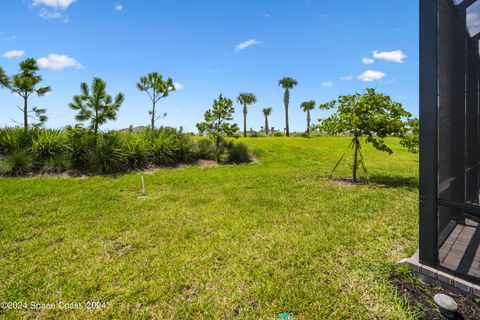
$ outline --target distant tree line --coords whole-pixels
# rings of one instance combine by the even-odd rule
[[[306,125],[305,136],[309,136],[312,130],[318,131],[333,135],[349,135],[353,137],[350,145],[354,155],[352,176],[355,182],[357,178],[357,171],[360,166],[368,177],[361,149],[361,140],[371,144],[378,150],[392,153],[392,149],[385,143],[384,138],[388,136],[398,136],[403,146],[414,152],[418,152],[418,120],[405,110],[400,103],[392,101],[390,97],[378,93],[373,89],[366,89],[365,93],[340,96],[337,100],[319,104],[320,110],[334,110],[333,114],[325,119],[319,119],[319,123],[312,125],[311,113],[318,104],[313,100],[302,102],[299,107],[306,113]],[[90,86],[84,82],[80,84],[80,94],[74,96],[69,107],[77,112],[75,118],[79,123],[77,127],[87,123],[87,130],[91,136],[92,150],[98,150],[99,139],[105,142],[104,136],[100,136],[100,127],[109,121],[115,120],[125,98],[123,93],[118,93],[114,97],[106,92],[107,84],[102,78],[95,77]],[[42,127],[48,119],[46,109],[29,106],[30,96],[44,96],[51,92],[50,86],[39,86],[43,79],[38,73],[39,68],[35,59],[29,58],[20,63],[19,73],[8,76],[0,66],[0,88],[6,88],[22,99],[23,105],[19,109],[23,115],[23,130]],[[239,130],[238,124],[232,123],[235,110],[233,100],[221,95],[213,101],[212,108],[205,112],[203,121],[196,125],[200,135],[207,136],[212,143],[210,156],[219,162],[227,161],[229,150],[233,150],[232,143],[225,138],[235,136]],[[156,71],[140,78],[136,85],[139,90],[147,94],[151,102],[151,107],[149,111],[150,129],[155,130],[157,120],[168,115],[159,111],[158,104],[176,90],[173,78],[165,78]],[[284,90],[285,136],[290,137],[289,114],[291,92],[299,83],[291,77],[283,77],[277,84]],[[247,117],[250,107],[257,103],[257,96],[250,92],[241,92],[235,100],[243,107],[243,136],[247,138]],[[275,134],[274,129],[269,127],[269,118],[274,110],[270,107],[264,107],[262,111],[265,123],[263,130],[265,135]]]

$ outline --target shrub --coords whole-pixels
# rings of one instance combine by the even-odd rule
[[[146,134],[147,138],[151,141],[151,154],[153,163],[157,165],[173,165],[182,162],[189,162],[194,158],[193,147],[190,137],[172,128],[161,128],[159,129],[149,129]]]
[[[240,139],[242,136],[243,135],[239,132],[235,132],[237,133],[234,133],[228,136],[235,139]]]
[[[127,154],[121,146],[119,137],[114,134],[110,133],[108,134],[104,134],[99,137],[96,148],[91,151],[90,164],[92,169],[100,173],[112,173],[126,171],[128,170],[128,161]]]
[[[38,130],[34,129],[26,130],[22,128],[5,128],[0,130],[0,154],[5,155],[9,154],[19,149],[23,149],[29,151],[32,145],[32,141],[35,139],[38,134]]]
[[[49,130],[45,129],[43,130],[39,130],[37,135],[33,141],[31,149],[35,165],[43,171],[50,172],[60,172],[71,167],[70,153],[68,147],[68,138],[64,131],[60,130]]]
[[[86,172],[108,173],[123,172],[130,170],[140,170],[152,165],[174,165],[188,162],[198,159],[215,159],[215,147],[212,141],[204,139],[194,140],[191,136],[173,128],[148,129],[135,132],[98,132],[96,145],[93,132],[80,126],[58,130],[40,129],[25,130],[20,128],[12,128],[0,129],[0,157],[1,163],[0,174],[7,175],[20,175],[31,171],[57,173],[70,169]],[[234,143],[221,141],[218,159],[222,156],[222,163],[236,163],[243,162],[241,147],[236,147]]]
[[[151,150],[152,158],[153,162],[157,165],[172,165],[177,163],[176,152],[177,147],[175,144],[175,135],[170,131],[164,130],[152,141]]]
[[[0,154],[5,155],[10,153],[20,148],[20,143],[19,130],[12,128],[5,128],[1,130],[0,131]]]
[[[247,163],[251,161],[250,156],[249,150],[246,144],[242,143],[232,143],[228,148],[227,152],[228,156],[227,159],[228,163],[235,164]]]
[[[272,134],[274,135],[272,136],[277,137],[282,137],[285,135],[281,132],[276,132]]]
[[[43,129],[45,130],[40,130],[38,134],[32,142],[32,152],[35,160],[40,162],[48,159],[56,155],[64,153],[67,151],[67,138],[65,134],[60,130],[51,130]]]
[[[194,141],[192,148],[196,158],[198,159],[213,160],[215,159],[214,152],[215,152],[215,148],[212,141],[205,139],[201,139]]]
[[[62,154],[58,154],[51,157],[45,160],[43,164],[42,169],[43,172],[52,173],[60,173],[71,168],[72,166],[72,162],[69,154],[63,153]]]
[[[177,159],[181,162],[183,162],[187,163],[192,161],[195,157],[195,156],[193,152],[193,143],[190,137],[189,136],[182,133],[177,133],[175,138],[177,147]]]
[[[126,133],[121,136],[121,140],[122,148],[126,154],[128,166],[130,169],[139,170],[144,168],[148,166],[150,161],[150,152],[146,141],[142,135],[133,133]]]
[[[23,149],[17,149],[9,152],[8,154],[0,156],[0,174],[3,175],[14,176],[23,175],[29,172],[32,168],[33,164],[33,160],[31,156],[27,150]]]
[[[91,154],[94,143],[94,134],[87,130],[82,127],[67,127],[66,131],[68,141],[67,145],[71,156],[72,166],[77,169],[88,169],[91,164],[90,157],[91,159]]]
[[[263,137],[267,136],[265,134],[257,132],[254,132],[250,134],[249,137],[254,138]]]
[[[301,133],[295,133],[294,136],[295,137],[310,138],[311,136],[305,132]]]

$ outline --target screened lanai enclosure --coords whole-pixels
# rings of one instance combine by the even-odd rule
[[[480,0],[420,0],[420,127],[420,230],[419,257],[420,263],[476,284],[480,284],[480,104],[479,86],[480,70],[479,41],[480,37]]]

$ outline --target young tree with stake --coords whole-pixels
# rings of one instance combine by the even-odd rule
[[[163,76],[156,72],[152,72],[146,76],[140,78],[140,80],[137,84],[137,88],[141,91],[147,93],[152,103],[152,108],[149,112],[152,130],[155,128],[155,121],[167,115],[166,113],[157,116],[156,106],[160,99],[168,97],[170,92],[172,92],[176,90],[175,86],[171,77],[166,80],[163,79]]]
[[[4,87],[8,89],[13,93],[17,95],[23,99],[23,108],[19,108],[23,114],[23,124],[25,129],[28,129],[29,123],[29,117],[38,120],[42,124],[47,121],[46,109],[43,109],[35,107],[30,110],[28,104],[30,96],[35,95],[40,97],[45,95],[51,91],[50,86],[42,87],[36,87],[42,81],[42,77],[36,73],[40,70],[35,59],[30,58],[20,62],[20,72],[10,77],[7,76],[4,70],[0,67],[0,87]]]
[[[361,141],[364,137],[366,143],[371,143],[377,150],[387,152],[392,155],[393,150],[385,144],[384,138],[388,136],[395,136],[401,138],[401,144],[413,152],[415,151],[414,140],[412,140],[411,114],[405,110],[401,104],[396,102],[392,101],[390,97],[376,92],[375,89],[368,88],[364,94],[358,94],[341,96],[336,100],[320,105],[320,109],[325,110],[336,109],[336,112],[326,119],[320,119],[319,129],[330,134],[335,135],[348,133],[353,136],[349,148],[353,148],[353,169],[352,174],[354,182],[357,182],[357,169],[361,165],[368,179],[368,175],[361,150]],[[343,159],[344,153],[332,171],[332,174]]]

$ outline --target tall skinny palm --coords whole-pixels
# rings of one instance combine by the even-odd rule
[[[316,102],[312,100],[312,101],[303,102],[300,107],[303,111],[307,113],[307,135],[310,135],[310,128],[311,118],[310,111],[314,109],[316,104]]]
[[[271,114],[272,113],[272,109],[271,107],[267,107],[262,110],[263,113],[265,118],[265,132],[267,136],[269,133],[269,127],[268,118]]]
[[[292,78],[288,77],[285,77],[279,81],[279,85],[284,89],[285,89],[284,98],[285,111],[286,127],[286,134],[288,138],[290,136],[289,125],[289,119],[288,110],[290,99],[290,90],[294,88],[298,83],[297,81]]]
[[[248,111],[247,106],[251,105],[257,102],[257,99],[254,93],[240,93],[238,97],[237,98],[238,104],[239,102],[242,106],[243,104],[244,124],[244,137],[247,137],[247,115]]]

